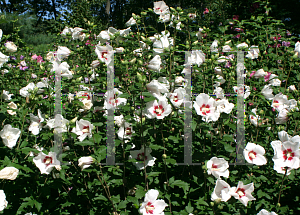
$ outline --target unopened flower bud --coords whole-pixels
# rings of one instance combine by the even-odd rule
[[[61,170],[61,166],[59,165],[55,165],[55,167],[59,172]]]
[[[219,198],[215,200],[215,203],[218,204],[221,202],[221,199]]]
[[[291,91],[296,91],[295,85],[291,85],[291,87],[290,85],[288,89]]]
[[[176,12],[175,8],[171,7],[170,8],[171,12]]]
[[[219,133],[218,128],[215,128],[214,130],[217,135]]]
[[[165,155],[164,153],[162,156],[163,159],[166,159],[167,157],[166,153]]]
[[[292,57],[292,59],[297,59],[299,54],[297,51]]]
[[[122,47],[118,47],[117,49],[116,47],[116,52],[119,53],[123,53],[125,49]]]
[[[80,82],[82,79],[82,77],[80,77],[76,79],[76,82]]]
[[[142,75],[138,72],[137,71],[137,76],[138,80],[142,82],[143,80]]]
[[[121,60],[121,63],[126,65],[127,63],[128,65],[128,61],[126,60]]]
[[[210,204],[213,208],[214,205],[214,202],[210,202]]]
[[[85,156],[87,157],[81,157],[78,161],[78,166],[81,167],[82,170],[89,167],[94,161],[95,163],[95,159],[90,156]]]
[[[135,58],[134,58],[128,62],[131,64],[134,64],[135,63],[137,59]]]
[[[70,124],[73,124],[77,121],[78,117],[73,118],[71,121],[70,119]]]
[[[138,60],[138,64],[141,65],[143,65],[143,61],[142,60]]]

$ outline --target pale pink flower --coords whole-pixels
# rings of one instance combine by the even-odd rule
[[[230,192],[230,188],[231,189],[229,184],[223,180],[219,179],[217,179],[216,184],[214,190],[211,195],[211,200],[214,201],[218,199],[221,199],[221,201],[226,202],[231,198]]]
[[[267,162],[266,158],[263,155],[265,154],[265,150],[262,146],[254,144],[249,142],[243,152],[243,154],[248,163],[251,163],[257,165],[265,165]]]
[[[56,153],[54,152],[49,152],[48,155],[47,155],[42,152],[40,152],[37,156],[33,158],[33,161],[37,167],[38,167],[41,172],[41,174],[50,174],[50,173],[55,166],[60,165],[60,161],[58,161],[56,157]]]
[[[208,175],[212,174],[214,176],[218,179],[220,179],[221,176],[227,178],[229,177],[229,169],[228,171],[229,166],[228,162],[223,158],[212,157],[207,163],[207,171]]]
[[[78,121],[76,121],[76,128],[75,126],[72,130],[72,132],[78,135],[78,138],[81,143],[86,137],[92,138],[92,134],[93,124],[86,120],[81,119]]]
[[[273,212],[268,212],[267,210],[263,209],[256,215],[278,215],[276,213],[272,211]]]
[[[143,145],[140,150],[138,150],[130,151],[130,154],[129,159],[135,159],[138,161],[133,163],[139,171],[140,170],[141,170],[148,166],[153,166],[155,163],[156,158],[151,156],[152,149],[150,148],[146,148],[145,150]]]
[[[196,97],[196,101],[194,101],[194,105],[193,105],[197,113],[197,114],[202,116],[202,120],[208,122],[213,121],[217,121],[220,115],[220,113],[216,108],[217,105],[215,100],[208,95],[203,93],[201,93]]]
[[[164,215],[164,210],[168,205],[166,204],[164,200],[157,200],[159,193],[157,190],[151,189],[145,194],[145,198],[139,210],[139,212],[143,215],[147,215],[151,214],[156,215]]]
[[[244,205],[247,207],[248,201],[255,200],[257,200],[250,194],[254,191],[254,187],[253,183],[252,183],[245,185],[244,185],[242,181],[239,181],[237,187],[234,187],[233,186],[231,195],[237,199]]]
[[[145,114],[148,118],[153,119],[153,118],[162,119],[169,115],[172,111],[172,108],[170,104],[168,104],[166,97],[162,96],[158,98],[158,101],[156,100],[151,101],[147,103],[146,104],[147,113]]]
[[[161,15],[169,12],[169,8],[164,1],[157,1],[159,2],[154,2],[154,10],[153,8],[154,13],[157,13],[155,14]]]

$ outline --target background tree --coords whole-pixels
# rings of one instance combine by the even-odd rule
[[[133,13],[138,14],[145,9],[152,8],[155,1],[125,0],[26,0],[25,2],[20,0],[10,0],[6,1],[1,1],[0,10],[7,16],[6,20],[10,23],[1,23],[0,27],[9,34],[12,30],[13,25],[12,20],[19,16],[19,20],[17,26],[23,26],[20,30],[20,36],[28,45],[35,46],[54,43],[55,39],[55,35],[59,35],[65,26],[74,27],[80,27],[86,29],[89,21],[97,25],[96,28],[99,32],[111,26],[120,29],[126,28],[125,23],[129,20]],[[167,5],[174,8],[179,7],[190,12],[198,11],[197,19],[203,19],[205,24],[212,29],[217,28],[228,19],[232,20],[234,16],[240,20],[245,19],[249,19],[253,16],[265,12],[264,3],[268,3],[271,9],[268,13],[276,19],[282,21],[292,34],[296,35],[300,35],[300,24],[298,21],[298,12],[300,9],[300,0],[290,0],[288,5],[282,0],[251,0],[247,1],[231,0],[205,0],[201,1],[189,0],[165,0]],[[204,15],[203,12],[208,7],[209,13]],[[109,1],[109,13],[107,13],[107,5]],[[22,17],[21,14],[29,14]],[[154,20],[148,20],[148,22],[154,22]]]

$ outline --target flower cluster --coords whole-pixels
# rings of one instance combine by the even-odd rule
[[[211,30],[203,26],[195,32],[189,32],[185,47],[190,51],[183,63],[181,54],[177,52],[182,29],[186,27],[185,20],[192,26],[199,20],[199,16],[208,18],[215,13],[210,7],[200,12],[184,14],[181,9],[169,7],[164,1],[157,1],[151,10],[164,27],[164,31],[150,31],[146,34],[142,32],[147,26],[141,26],[142,17],[134,14],[126,23],[127,28],[118,30],[112,27],[93,35],[98,44],[92,44],[90,35],[85,34],[90,31],[78,27],[72,28],[66,26],[61,35],[81,42],[74,45],[74,52],[64,46],[58,46],[57,51],[48,53],[45,59],[50,62],[45,63],[41,55],[34,54],[30,63],[39,64],[37,68],[29,67],[24,56],[6,56],[0,52],[0,68],[10,60],[14,62],[1,71],[4,77],[20,77],[23,69],[25,77],[17,92],[13,89],[4,88],[1,93],[1,114],[5,115],[0,133],[4,149],[16,153],[28,153],[29,158],[36,166],[35,171],[47,175],[53,174],[54,179],[61,177],[63,183],[65,174],[79,182],[85,181],[87,177],[75,177],[66,170],[73,168],[81,170],[80,174],[87,173],[90,180],[83,185],[90,188],[94,184],[92,177],[102,158],[105,158],[105,135],[100,127],[108,116],[108,112],[114,111],[114,122],[117,126],[114,152],[123,149],[123,160],[128,158],[132,165],[124,165],[124,170],[130,169],[136,177],[143,176],[148,191],[139,209],[140,214],[154,214],[163,215],[167,205],[164,200],[158,199],[159,191],[147,187],[158,183],[159,178],[152,176],[161,172],[147,173],[149,169],[154,170],[174,164],[176,157],[168,159],[164,151],[174,147],[178,151],[179,139],[183,143],[188,133],[182,134],[182,129],[170,123],[175,119],[181,122],[185,107],[191,109],[198,119],[192,121],[192,125],[197,137],[206,144],[206,137],[210,137],[210,151],[219,142],[225,145],[217,150],[231,152],[234,147],[223,141],[228,141],[229,132],[223,128],[235,129],[235,118],[235,106],[225,95],[224,90],[229,90],[252,106],[249,111],[250,131],[254,125],[258,136],[264,127],[271,135],[273,128],[281,130],[277,125],[265,125],[269,121],[262,118],[278,114],[274,120],[275,124],[283,124],[287,122],[291,112],[299,111],[298,106],[297,81],[291,82],[273,67],[268,68],[263,65],[262,55],[266,55],[261,46],[251,44],[247,37],[248,29],[244,26],[238,26],[239,16],[235,14],[229,22],[230,30],[236,34],[233,38],[240,38],[239,42],[227,40],[225,23],[219,23],[220,30],[225,29],[224,38],[212,38]],[[287,175],[300,167],[300,135],[290,136],[290,129],[287,123],[287,130],[278,132],[279,140],[271,141],[269,146],[249,135],[250,140],[242,151],[244,158],[248,163],[259,166],[267,165],[268,147],[274,150],[273,163],[276,172]],[[238,200],[246,207],[250,201],[257,200],[251,195],[254,191],[254,183],[245,184],[245,178],[239,179],[237,187],[231,187],[223,178],[234,180],[234,172],[229,172],[229,158],[220,153],[217,157],[212,157],[206,164],[207,174],[216,177],[215,187],[211,194],[211,201],[226,202],[232,197]],[[59,90],[54,90],[50,78],[59,76],[68,79],[67,83],[68,89],[62,89],[70,93],[62,104],[62,112],[51,117],[47,115],[45,104],[51,103]],[[17,165],[5,157],[0,172],[0,179],[11,180],[18,180],[29,167]],[[206,71],[212,72],[211,86],[205,88],[190,103],[186,102],[190,81],[186,77],[190,75],[207,83]],[[115,81],[115,86],[105,91],[103,101],[94,95],[109,85],[101,81],[103,72],[112,75],[114,61],[118,71],[126,73],[119,75],[126,84]],[[63,156],[78,161],[78,164],[62,170],[61,154],[55,151],[56,145],[47,152],[46,148],[51,145],[52,131],[55,139],[60,136],[63,142]],[[109,174],[121,175],[121,168],[109,168],[108,174],[97,175],[109,199],[118,199],[110,196],[109,187],[119,183],[119,179],[112,181]],[[277,33],[271,37],[272,43],[266,50],[279,49],[289,50],[293,42]],[[180,180],[167,177],[168,189],[178,185],[185,191],[190,187]],[[239,56],[228,52],[245,51],[245,62],[251,62],[250,72],[239,61]],[[140,185],[136,197],[129,198],[118,205],[117,210],[125,203],[131,202],[138,210],[138,197],[143,189]],[[3,50],[11,54],[17,52],[18,48],[13,42],[7,41]],[[7,207],[6,195],[0,190],[0,211]],[[294,52],[291,61],[296,61],[300,54],[300,43],[296,42]],[[82,67],[76,60],[82,60],[81,52],[90,57],[92,53],[95,59],[88,59]],[[178,204],[169,191],[166,196],[176,208]],[[270,105],[262,110],[260,105],[256,104],[261,99]],[[205,52],[204,43],[206,37],[211,41],[208,46],[209,52]],[[231,87],[228,79],[235,81],[235,74],[240,82]],[[37,79],[39,73],[30,71],[40,69],[44,75],[41,79]],[[147,92],[136,93],[136,87],[142,86]],[[263,85],[250,86],[249,81],[254,81]],[[161,152],[164,163],[160,163],[157,155]],[[276,213],[260,210],[259,215]],[[127,173],[124,172],[123,182],[125,190]],[[285,82],[289,83],[289,87],[285,89],[280,85]],[[282,61],[278,57],[276,65],[280,68]],[[44,73],[46,64],[51,74]],[[18,118],[24,119],[21,124],[14,120]],[[185,209],[190,213],[192,207],[188,205]],[[15,63],[20,70],[14,72]],[[70,151],[78,145],[80,150]],[[198,182],[198,177],[193,177],[194,182]],[[236,75],[234,65],[239,68]],[[150,143],[143,140],[147,138],[151,139]],[[194,89],[200,86],[196,81]],[[117,58],[113,58],[114,54],[120,54]],[[134,188],[127,193],[135,193]],[[97,200],[106,198],[100,195]],[[264,115],[266,108],[271,109]],[[170,131],[164,131],[170,125]],[[132,38],[137,40],[130,44]],[[68,110],[72,109],[73,117]],[[199,146],[202,142],[194,142]],[[146,125],[152,128],[144,129]],[[257,91],[261,86],[262,92]],[[22,125],[21,131],[17,126]],[[155,146],[152,142],[160,143]],[[94,51],[88,53],[89,48]],[[77,152],[84,153],[77,156]],[[211,131],[215,131],[215,137]],[[168,75],[163,74],[168,71]]]
[[[223,180],[219,179],[217,179],[215,188],[214,189],[211,196],[211,200],[214,201],[218,199],[222,199],[220,201],[227,202],[232,196],[240,201],[243,205],[247,206],[248,202],[248,201],[257,200],[250,194],[254,191],[254,187],[253,183],[245,185],[244,185],[242,181],[239,181],[237,187],[231,187],[228,183]]]

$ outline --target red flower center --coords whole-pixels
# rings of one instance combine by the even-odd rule
[[[146,213],[149,214],[153,214],[154,212],[155,207],[154,206],[151,202],[148,202],[145,208],[146,209]]]
[[[107,56],[108,52],[107,51],[103,51],[101,54],[101,57],[106,59],[107,61]]]
[[[139,161],[142,161],[147,160],[147,155],[146,157],[144,153],[140,153],[138,154],[136,159]]]
[[[241,199],[244,195],[245,197],[245,189],[241,188],[238,188],[236,192],[239,196]]]
[[[89,131],[89,126],[84,126],[82,130],[83,133],[88,133]]]
[[[164,114],[164,109],[162,105],[157,105],[159,106],[154,106],[154,114],[158,115],[156,116],[161,116],[162,114],[163,112]]]
[[[256,158],[256,152],[252,151],[251,150],[248,154],[248,156],[251,161],[255,158]]]
[[[132,133],[131,128],[129,127],[127,128],[126,129],[126,135],[131,135]]]
[[[280,105],[279,101],[275,100],[273,102],[273,106],[275,107],[279,107]]]
[[[43,161],[43,163],[47,166],[49,166],[52,162],[53,161],[52,157],[48,156],[46,156]]]
[[[178,102],[178,96],[176,96],[178,95],[174,96],[173,100],[174,102]]]
[[[214,171],[218,171],[218,166],[216,164],[212,164],[212,169],[210,170]]]
[[[109,100],[109,103],[114,106],[115,106],[116,103],[118,103],[118,99],[116,99],[116,95],[115,94],[113,98],[112,96]]]
[[[90,99],[90,95],[88,93],[84,93],[83,96],[86,96],[89,101]]]
[[[206,104],[207,105],[203,104],[200,108],[200,112],[201,111],[203,115],[205,115],[209,113],[210,113],[210,105]]]
[[[295,155],[295,153],[291,151],[293,150],[291,149],[287,149],[283,151],[283,156],[284,160],[292,160]]]

